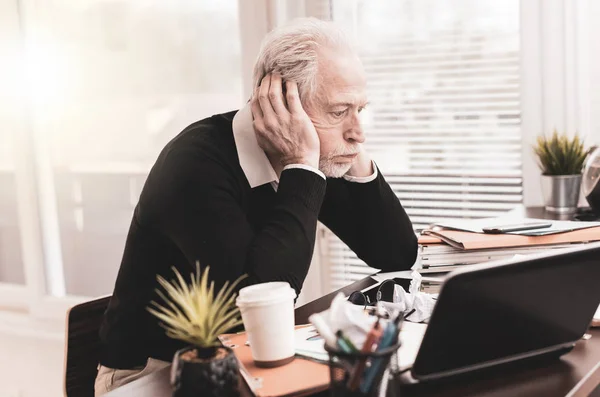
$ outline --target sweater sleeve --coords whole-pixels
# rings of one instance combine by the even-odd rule
[[[234,280],[242,274],[249,275],[240,286],[269,281],[287,281],[299,293],[309,268],[314,248],[318,214],[326,191],[326,181],[316,173],[301,169],[291,169],[283,171],[276,196],[276,204],[270,211],[263,227],[256,231],[248,220],[241,202],[240,192],[231,175],[223,166],[212,160],[192,160],[187,156],[178,156],[167,161],[169,179],[154,185],[161,186],[161,191],[153,192],[152,196],[157,198],[153,205],[153,212],[157,219],[156,227],[176,245],[191,265],[198,261],[202,267],[210,266],[210,277],[218,287],[228,280]]]
[[[365,183],[356,183],[340,179],[328,180],[326,199],[323,204],[319,219],[356,253],[359,258],[366,262],[369,266],[386,271],[408,270],[415,262],[417,253],[417,240],[411,221],[394,193],[379,170],[377,177],[372,181]]]

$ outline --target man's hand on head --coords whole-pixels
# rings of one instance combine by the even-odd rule
[[[275,74],[267,74],[262,80],[260,85],[254,92],[251,103],[251,108],[254,120],[253,124],[259,146],[265,151],[271,161],[276,161],[281,169],[290,164],[304,164],[315,168],[319,167],[320,141],[314,126],[302,106],[300,99],[296,82],[285,81],[286,91],[284,99],[281,75]]]
[[[374,172],[372,160],[365,150],[361,144],[359,154],[353,163],[346,175],[357,177],[367,177],[373,175]]]

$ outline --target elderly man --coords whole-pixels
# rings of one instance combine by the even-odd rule
[[[191,273],[197,260],[203,266],[210,266],[210,275],[217,287],[246,273],[245,285],[276,280],[287,281],[299,294],[311,263],[318,220],[322,221],[370,266],[387,271],[408,269],[416,259],[417,241],[409,219],[397,198],[362,146],[365,138],[358,116],[367,104],[365,75],[359,59],[340,31],[331,23],[309,19],[295,22],[273,31],[264,40],[254,71],[254,93],[249,104],[239,111],[216,115],[192,124],[172,140],[163,150],[150,173],[134,213],[116,286],[100,333],[104,348],[95,390],[98,395],[168,364],[181,342],[168,339],[157,321],[146,310],[157,286],[156,275],[172,278],[171,265],[185,274]]]

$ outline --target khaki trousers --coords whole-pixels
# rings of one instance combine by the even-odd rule
[[[149,358],[145,366],[129,369],[114,369],[99,365],[98,372],[95,383],[95,397],[101,396],[119,387],[152,373],[160,370],[170,365],[171,363],[156,359]]]

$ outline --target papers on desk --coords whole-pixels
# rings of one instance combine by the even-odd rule
[[[306,395],[326,390],[329,386],[329,370],[328,366],[311,359],[298,358],[286,365],[273,368],[262,368],[255,365],[250,348],[246,343],[248,338],[245,332],[237,334],[224,334],[219,337],[221,342],[232,349],[238,360],[240,372],[253,394],[258,397],[267,397],[298,395]],[[297,330],[307,329],[307,326],[299,326]]]
[[[436,237],[440,239],[444,242],[456,248],[463,250],[468,250],[498,248],[519,247],[541,245],[552,245],[568,243],[577,243],[595,241],[600,240],[600,226],[580,229],[569,232],[532,236],[509,234],[488,234],[468,232],[447,229],[435,230],[426,230],[422,231],[423,234]]]
[[[325,341],[318,333],[314,326],[311,325],[303,328],[296,329],[295,334],[295,351],[297,355],[326,363],[328,362],[329,356],[324,347]]]
[[[398,362],[398,367],[401,371],[409,368],[413,365],[415,360],[427,327],[427,324],[405,322],[402,327],[399,338],[401,342],[401,346],[398,350],[397,358]]]
[[[503,259],[508,259],[516,255],[522,255],[543,253],[550,250],[572,248],[574,244],[579,244],[600,240],[600,222],[578,222],[551,220],[543,220],[513,215],[496,218],[489,218],[472,220],[446,221],[436,223],[429,229],[423,230],[419,242],[418,260],[412,268],[422,273],[437,272],[446,272],[454,270],[459,266],[474,264]],[[537,222],[549,222],[552,226],[545,228],[498,234],[483,234],[483,228],[500,225],[533,223]],[[430,239],[437,238],[437,242]]]
[[[380,283],[388,279],[395,279],[397,283],[400,280],[410,280],[410,284],[408,287],[408,292],[412,294],[424,293],[437,295],[447,275],[448,270],[443,269],[439,270],[432,268],[431,272],[424,271],[417,266],[411,271],[400,271],[396,272],[378,273],[369,277]],[[375,287],[371,286],[368,289]]]
[[[543,245],[534,245],[521,247],[503,248],[493,248],[475,249],[467,251],[458,248],[443,244],[423,244],[419,245],[418,254],[418,259],[412,269],[418,269],[421,273],[421,269],[430,269],[429,272],[442,272],[444,267],[459,265],[464,265],[480,263],[493,260],[506,259],[510,258],[517,254],[522,255],[536,254],[558,249],[573,248],[573,243],[567,243],[563,244]],[[453,270],[452,268],[447,270]]]
[[[479,233],[483,233],[483,228],[486,227],[510,224],[517,224],[544,222],[552,223],[550,227],[538,229],[509,232],[505,234],[510,234],[530,236],[538,236],[561,233],[600,226],[600,222],[582,222],[538,219],[533,218],[498,217],[500,218],[489,218],[470,220],[448,221],[433,224],[432,226],[447,229]]]
[[[371,276],[371,278],[380,283],[388,279],[396,279],[394,278],[402,279],[406,279],[413,280],[415,276],[414,271],[399,271],[397,272],[389,272],[385,273],[381,272]],[[435,276],[420,276],[421,281],[436,282],[440,283],[444,281],[445,277]],[[416,291],[411,291],[409,288],[409,292],[414,292]]]
[[[397,354],[398,364],[399,369],[403,370],[411,367],[415,360],[422,340],[426,330],[427,324],[404,322],[400,331],[399,339],[401,344]],[[314,337],[318,334],[313,326],[301,328],[296,330],[296,355],[319,361],[327,362],[329,359],[328,353],[325,351],[323,339]]]

